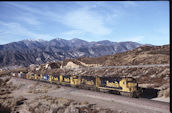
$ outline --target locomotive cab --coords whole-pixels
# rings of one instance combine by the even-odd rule
[[[137,90],[138,85],[135,79],[133,78],[127,78],[126,83],[127,87],[128,87],[130,92],[133,92]]]
[[[138,84],[136,80],[136,79],[129,77],[125,77],[127,78],[123,78],[120,83],[120,87],[121,85],[123,87],[122,91],[123,91],[121,94],[126,96],[137,97],[139,96],[138,88]]]

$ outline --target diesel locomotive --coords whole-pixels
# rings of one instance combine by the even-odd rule
[[[55,75],[43,74],[28,74],[21,72],[17,74],[14,76],[27,79],[34,80],[42,81],[57,84],[62,85],[79,88],[92,90],[96,91],[107,92],[111,92],[125,96],[134,97],[139,97],[140,93],[141,95],[141,90],[138,86],[138,84],[136,80],[134,78],[130,77],[108,77],[90,76],[86,76],[68,75],[59,75],[53,74]]]

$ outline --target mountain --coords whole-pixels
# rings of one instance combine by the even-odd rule
[[[134,42],[113,42],[106,40],[94,42],[89,42],[79,39],[75,38],[71,40],[66,40],[58,38],[49,41],[39,40],[24,40],[17,42],[13,42],[8,44],[2,45],[0,45],[0,67],[9,66],[13,66],[18,65],[27,66],[31,64],[40,64],[51,61],[56,61],[73,58],[86,57],[97,57],[107,55],[111,55],[117,53],[126,51],[134,49],[140,46],[141,46],[141,44]]]

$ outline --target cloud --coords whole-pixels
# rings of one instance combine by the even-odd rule
[[[25,11],[25,13],[26,13],[30,12],[28,13],[40,14],[40,15],[44,14],[44,12],[40,10],[38,10],[38,9],[28,5],[30,3],[28,2],[24,3],[26,2],[16,2],[18,3],[14,2],[6,2],[6,4],[7,4],[14,7],[18,8]]]
[[[15,40],[11,38],[14,38],[14,36],[22,37],[22,39],[30,38],[31,39],[38,39],[38,38],[40,39],[49,40],[53,38],[55,38],[48,34],[42,34],[33,32],[27,29],[20,24],[18,23],[11,23],[13,22],[9,23],[5,23],[1,21],[0,22],[1,27],[0,30],[0,38],[3,39],[4,37],[8,40]]]
[[[63,12],[63,14],[55,10],[54,11],[46,9],[42,10],[39,9],[35,7],[31,6],[31,4],[28,5],[26,4],[12,3],[8,2],[8,4],[12,6],[20,9],[26,12],[27,13],[31,13],[34,15],[40,15],[49,20],[61,23],[73,29],[81,30],[83,32],[91,33],[97,35],[107,35],[111,33],[111,29],[106,25],[107,20],[112,20],[113,16],[117,16],[112,14],[113,15],[112,18],[109,14],[105,16],[97,11],[93,10],[92,9],[92,8],[96,8],[97,6],[101,6],[103,5],[102,3],[104,2],[99,3],[95,2],[94,3],[93,5],[84,2],[83,5],[81,2],[80,5],[85,7],[74,8],[76,9],[71,9],[71,11],[67,11]],[[27,23],[35,25],[39,24],[41,23],[32,16],[30,17],[32,18],[27,18],[27,16],[24,16],[20,18],[24,20],[23,21],[27,22]],[[108,16],[108,19],[105,17]]]
[[[32,29],[27,29],[24,27],[25,23],[32,25],[39,25],[41,29],[43,27],[51,22],[53,23],[53,28],[61,26],[60,27],[65,31],[61,33],[56,35],[56,36],[60,36],[62,38],[73,38],[78,37],[78,38],[87,36],[87,38],[103,37],[111,34],[112,32],[112,28],[116,27],[115,25],[117,17],[122,13],[117,9],[113,9],[113,5],[111,6],[105,2],[94,2],[90,3],[88,2],[78,3],[78,5],[71,5],[71,7],[66,7],[68,8],[58,10],[58,7],[54,7],[55,5],[52,6],[52,8],[45,7],[40,9],[37,7],[35,7],[39,4],[31,3],[27,3],[11,2],[7,2],[7,4],[16,9],[21,15],[17,17],[12,17],[19,20],[20,22],[17,24],[13,25],[13,26],[17,27],[14,29],[19,29],[14,31],[10,28],[12,27],[8,26],[9,30],[7,29],[5,30],[10,31],[8,35],[12,36],[13,33],[16,32],[15,36],[19,35],[24,37],[26,36],[36,38],[47,39],[45,40],[52,38],[52,35],[36,33],[36,31],[33,32]],[[25,22],[24,24],[19,24],[21,21]],[[12,23],[13,22],[9,23],[13,24],[17,22]],[[43,22],[47,22],[48,23],[43,23]],[[77,8],[74,6],[78,6]],[[67,31],[64,30],[67,29]],[[55,10],[50,10],[53,9]],[[7,37],[7,32],[6,35]]]
[[[57,20],[62,19],[61,16],[58,15],[57,12],[48,10],[48,9],[41,8],[41,10],[34,6],[28,5],[28,1],[27,4],[21,2],[21,3],[10,2],[6,2],[6,4],[7,4],[18,9],[21,9],[17,11],[19,11],[21,15],[18,17],[13,17],[16,18],[19,20],[21,20],[28,23],[28,24],[37,25],[41,24],[40,20],[39,22],[38,19],[39,17],[41,21],[42,18],[48,19],[46,20],[51,21],[60,22]]]
[[[107,35],[111,33],[111,29],[110,29],[107,27],[106,27],[102,17],[96,13],[92,12],[88,10],[74,10],[76,11],[72,11],[68,13],[64,16],[64,18],[62,22],[67,25],[73,28],[86,32],[98,35]]]
[[[105,25],[105,21],[108,20],[103,15],[98,13],[95,11],[91,10],[91,8],[95,8],[98,4],[102,5],[99,3],[90,6],[86,5],[84,6],[86,7],[81,7],[76,9],[72,9],[72,10],[68,12],[64,12],[63,14],[58,12],[59,11],[54,11],[46,9],[45,8],[43,12],[35,7],[31,7],[31,6],[25,4],[23,5],[15,3],[10,3],[8,4],[21,9],[36,15],[40,15],[44,17],[48,20],[49,20],[61,23],[67,26],[72,28],[73,29],[81,30],[81,31],[90,33],[98,35],[107,35],[111,33],[111,29],[109,28]],[[35,19],[34,18],[28,19],[23,17],[24,21],[31,24],[38,24],[39,22]],[[109,16],[108,18],[110,18]]]
[[[21,10],[19,11],[26,13],[24,14],[29,14],[33,16],[33,15],[40,16],[48,17],[49,19],[53,20],[52,16],[53,17],[57,17],[57,13],[56,13],[53,11],[51,11],[43,7],[40,9],[38,7],[34,6],[28,5],[28,2],[27,4],[23,3],[23,5],[21,1],[21,3],[17,3],[13,2],[15,3],[9,2],[5,2],[9,5],[15,7],[19,9]]]
[[[41,22],[37,20],[34,16],[28,15],[29,16],[26,15],[22,15],[24,16],[16,17],[17,20],[22,21],[25,23],[32,25],[40,25],[41,23]]]
[[[20,16],[16,16],[12,17],[12,18],[16,19],[21,22],[21,21],[27,23],[27,24],[36,25],[40,25],[41,23],[42,22],[38,21],[37,14],[42,15],[40,14],[45,14],[43,13],[39,10],[37,10],[37,9],[22,3],[22,1],[20,4],[13,2],[15,3],[10,2],[6,2],[7,5],[20,9],[21,10],[15,10],[18,11],[18,15]]]

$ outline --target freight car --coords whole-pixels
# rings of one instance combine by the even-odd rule
[[[141,89],[138,87],[138,83],[137,82],[134,78],[130,77],[108,77],[90,76],[86,76],[68,75],[57,75],[39,74],[30,74],[29,76],[28,74],[26,78],[29,79],[44,81],[46,82],[58,84],[68,86],[80,88],[92,90],[106,92],[113,92],[122,95],[132,97],[139,97],[140,93],[141,93]],[[16,76],[19,77],[21,76]]]

